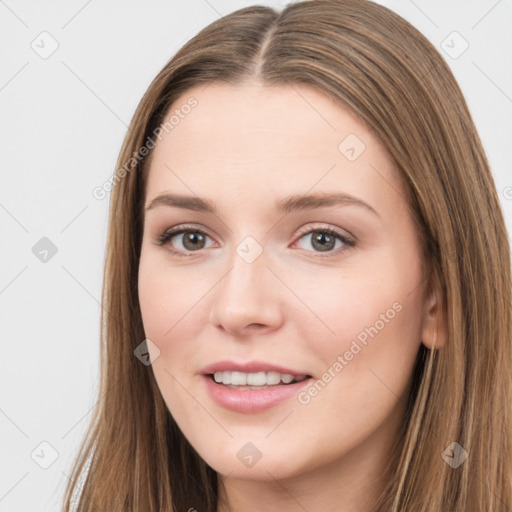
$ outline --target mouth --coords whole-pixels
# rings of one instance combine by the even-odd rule
[[[208,395],[216,404],[226,409],[241,413],[252,413],[261,412],[283,404],[299,394],[313,380],[313,376],[303,369],[282,366],[274,362],[259,360],[243,361],[223,360],[211,364],[203,368],[201,372]]]
[[[228,388],[242,390],[255,390],[285,386],[290,386],[311,378],[311,375],[295,375],[287,373],[281,373],[274,371],[248,373],[237,371],[218,371],[206,375],[217,384]]]
[[[218,371],[212,373],[203,374],[203,378],[206,385],[206,389],[211,399],[217,404],[226,409],[240,413],[256,413],[270,409],[295,397],[308,385],[313,378],[309,375],[282,374],[274,371],[247,373],[235,371]]]

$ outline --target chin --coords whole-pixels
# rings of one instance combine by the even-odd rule
[[[260,452],[259,455],[254,447],[247,443],[241,443],[242,448],[237,447],[240,443],[236,443],[236,447],[228,449],[224,447],[222,454],[198,452],[205,462],[220,475],[235,479],[265,481],[270,481],[292,477],[296,475],[300,470],[296,465],[292,466],[289,461],[294,459],[293,454],[278,454],[266,455]]]

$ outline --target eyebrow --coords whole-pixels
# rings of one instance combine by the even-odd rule
[[[276,201],[274,205],[275,210],[280,213],[291,213],[291,212],[325,207],[351,205],[359,206],[364,208],[380,218],[379,214],[372,206],[360,199],[347,193],[336,192],[334,193],[319,193],[306,195],[294,194]],[[212,201],[198,197],[188,196],[177,194],[166,193],[156,196],[145,209],[147,211],[160,206],[174,207],[196,211],[217,214],[217,209],[215,205]]]

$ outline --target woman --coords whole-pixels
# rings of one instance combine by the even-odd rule
[[[364,0],[322,0],[293,3],[280,12],[261,6],[241,9],[211,24],[180,49],[153,81],[138,107],[124,142],[113,182],[104,287],[104,354],[101,371],[101,398],[67,490],[65,511],[80,486],[77,510],[189,511],[316,510],[389,512],[502,511],[511,509],[511,279],[507,234],[488,162],[460,89],[440,55],[418,31],[390,10]]]

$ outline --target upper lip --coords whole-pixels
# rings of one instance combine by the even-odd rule
[[[207,366],[202,369],[202,373],[206,375],[215,373],[217,371],[238,371],[248,373],[267,372],[274,371],[283,374],[289,374],[293,376],[305,375],[308,376],[308,373],[299,371],[275,364],[257,360],[240,363],[227,360],[216,362]]]

